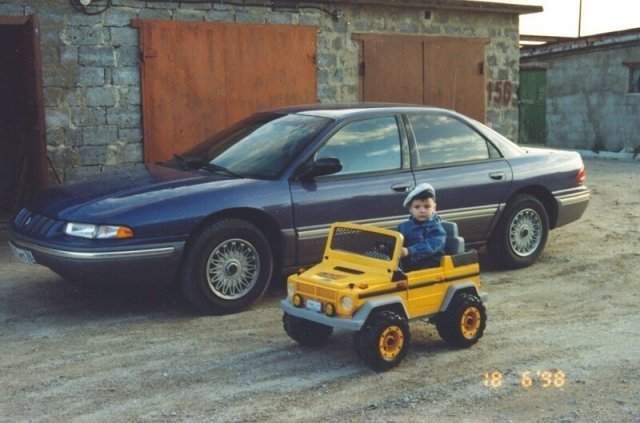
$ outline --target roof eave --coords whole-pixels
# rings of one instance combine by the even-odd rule
[[[517,15],[537,13],[544,11],[542,6],[527,5],[465,0],[317,0],[309,3],[336,5],[373,6],[379,6],[409,8],[434,9],[474,12],[512,14]]]

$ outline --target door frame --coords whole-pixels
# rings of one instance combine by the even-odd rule
[[[542,101],[543,109],[543,119],[544,125],[541,131],[540,143],[529,143],[530,145],[543,146],[547,145],[546,106],[546,92],[548,71],[549,65],[546,63],[535,62],[533,63],[521,63],[520,68],[518,86],[518,143],[520,144],[524,143],[526,137],[524,137],[526,130],[525,120],[527,115],[527,103],[528,99],[525,99],[523,95],[523,86],[522,79],[524,74],[531,72],[538,72],[543,73],[544,77],[543,85],[544,91],[544,100]],[[532,113],[529,109],[528,113]]]
[[[31,32],[32,73],[31,87],[33,91],[34,120],[35,124],[33,135],[26,146],[28,157],[26,166],[32,168],[27,170],[28,174],[25,183],[20,189],[15,206],[19,206],[23,203],[39,189],[44,188],[48,185],[47,154],[46,149],[46,132],[43,87],[43,77],[40,38],[39,21],[36,15],[29,15],[25,16],[0,16],[0,26],[18,26],[29,25]]]

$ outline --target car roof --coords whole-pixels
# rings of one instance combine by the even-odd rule
[[[454,113],[450,110],[434,107],[408,104],[392,103],[368,103],[336,104],[316,104],[293,106],[278,109],[273,112],[287,114],[300,114],[337,119],[342,119],[354,116],[379,112],[387,112],[391,111],[401,113],[428,111],[441,111]]]

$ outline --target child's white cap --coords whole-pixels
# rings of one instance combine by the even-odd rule
[[[408,194],[403,203],[403,207],[408,207],[413,199],[419,194],[424,193],[422,192],[427,192],[431,193],[435,201],[436,193],[435,188],[431,184],[427,183],[420,183]]]

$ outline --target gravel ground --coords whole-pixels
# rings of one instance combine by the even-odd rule
[[[22,265],[12,260],[5,242],[0,245],[0,422],[206,422],[293,421],[322,422],[494,422],[640,422],[640,293],[637,276],[640,272],[640,164],[631,162],[587,160],[588,184],[593,192],[593,200],[581,221],[553,231],[545,252],[533,267],[516,271],[494,271],[483,264],[483,281],[490,295],[488,328],[478,344],[467,350],[449,350],[431,326],[421,322],[412,323],[413,342],[408,356],[398,368],[384,374],[373,373],[356,358],[349,333],[337,333],[326,348],[311,351],[297,346],[282,330],[278,300],[284,296],[283,286],[272,289],[263,301],[245,313],[219,317],[195,317],[173,291],[160,291],[151,286],[77,289],[43,267]],[[530,388],[520,385],[526,371],[533,378]]]

